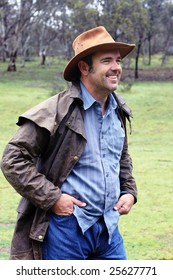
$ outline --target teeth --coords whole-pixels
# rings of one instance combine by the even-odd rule
[[[113,79],[117,79],[117,76],[108,76],[108,77]]]

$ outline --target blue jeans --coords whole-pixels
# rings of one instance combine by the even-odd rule
[[[44,261],[45,260],[126,260],[126,255],[122,238],[117,227],[113,234],[112,239],[110,244],[107,243],[109,238],[106,226],[104,222],[103,218],[101,218],[90,228],[83,234],[74,215],[68,216],[59,216],[55,214],[51,214],[50,222],[46,236],[43,242],[42,251]]]

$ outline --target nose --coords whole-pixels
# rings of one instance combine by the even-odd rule
[[[112,63],[111,68],[111,70],[115,70],[114,71],[116,70],[119,71],[123,70],[122,69],[120,62],[117,62],[115,59]]]

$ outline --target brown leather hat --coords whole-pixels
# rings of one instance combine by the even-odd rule
[[[79,35],[74,41],[72,45],[75,53],[75,55],[69,62],[66,67],[64,71],[64,79],[68,81],[75,81],[76,79],[77,72],[78,66],[78,62],[84,58],[86,56],[95,52],[102,51],[113,50],[118,49],[120,52],[121,58],[123,58],[129,54],[134,48],[136,44],[128,44],[120,42],[116,42],[102,25],[98,27],[94,28],[87,31]]]

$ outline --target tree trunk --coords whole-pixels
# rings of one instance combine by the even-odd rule
[[[41,65],[45,65],[46,59],[46,51],[44,48],[41,52],[41,58],[42,56]]]
[[[11,72],[15,72],[16,70],[16,65],[17,51],[12,52],[14,51],[12,51],[10,55],[10,62],[8,66],[7,71]]]
[[[148,55],[148,64],[150,67],[151,63],[151,34],[149,34],[148,37],[148,52],[149,50]]]
[[[138,46],[137,45],[137,50],[135,62],[135,79],[138,79],[139,78],[138,71],[138,65],[139,57],[141,46],[141,41],[142,43],[141,39],[139,39]]]

